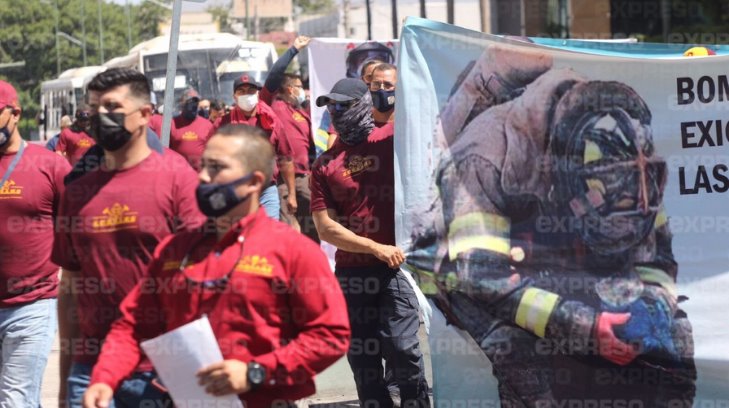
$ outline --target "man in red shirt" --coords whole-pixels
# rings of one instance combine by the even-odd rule
[[[133,69],[110,69],[97,75],[88,85],[91,114],[91,132],[104,152],[100,167],[84,174],[67,185],[59,212],[52,259],[63,268],[59,300],[59,326],[61,342],[61,401],[66,400],[70,406],[78,407],[102,343],[114,321],[119,316],[118,307],[121,301],[145,274],[156,245],[172,232],[197,228],[206,220],[195,204],[196,175],[186,161],[177,154],[159,154],[148,147],[146,132],[151,111],[148,82],[144,75]],[[125,382],[124,392],[117,395],[124,406],[138,406],[140,398],[154,399],[161,394],[150,385],[152,368],[148,362],[142,361],[133,377]]]
[[[55,150],[67,159],[72,166],[95,144],[95,141],[91,138],[87,132],[89,125],[89,112],[85,109],[78,109],[75,114],[75,120],[71,127],[65,129],[60,133],[58,142]]]
[[[8,82],[0,81],[0,221],[0,278],[4,284],[0,286],[0,350],[2,357],[0,383],[0,407],[40,407],[41,381],[57,328],[56,303],[58,284],[58,267],[50,260],[53,238],[53,223],[64,187],[63,178],[70,169],[69,162],[40,145],[27,143],[21,137],[18,126],[21,110],[15,89]]]
[[[217,129],[226,124],[245,124],[259,128],[265,132],[274,147],[277,158],[273,173],[271,185],[265,188],[261,196],[261,204],[272,218],[280,220],[280,201],[276,183],[280,171],[282,181],[287,187],[289,191],[295,191],[295,177],[293,161],[293,153],[290,143],[283,133],[283,129],[276,115],[269,105],[259,99],[259,92],[262,86],[249,75],[245,74],[234,81],[234,97],[237,105],[228,113],[216,120],[214,127]],[[298,207],[295,194],[289,194],[286,204],[289,212],[295,213]]]
[[[372,97],[367,87],[361,80],[348,78],[337,82],[329,94],[316,98],[317,106],[327,106],[339,136],[334,146],[319,157],[313,166],[311,180],[311,210],[320,238],[338,247],[335,257],[336,273],[344,291],[352,328],[352,346],[348,352],[348,360],[353,371],[361,406],[391,407],[393,402],[386,387],[381,359],[385,358],[399,388],[402,406],[429,407],[428,387],[424,374],[424,364],[417,334],[419,327],[418,302],[413,289],[399,266],[405,258],[402,250],[395,245],[394,216],[394,161],[393,128],[391,124],[376,128],[372,114]],[[372,353],[372,344],[378,345],[377,352]]]
[[[298,205],[296,212],[290,213],[287,208],[282,213],[285,219],[293,219],[299,225],[301,232],[316,242],[320,242],[310,214],[310,200],[309,179],[311,165],[316,155],[316,151],[311,131],[311,119],[308,111],[302,108],[301,104],[305,98],[302,81],[299,76],[285,73],[282,85],[271,107],[277,115],[284,129],[284,134],[292,148],[295,173],[295,181],[296,201]],[[282,198],[288,202],[289,190],[282,185],[278,187]]]
[[[185,157],[195,170],[199,172],[200,166],[200,159],[204,150],[205,145],[213,130],[213,124],[208,120],[198,115],[198,104],[200,100],[199,94],[193,89],[189,89],[182,96],[180,102],[181,114],[174,118],[171,125],[170,138],[170,148]]]
[[[313,376],[333,363],[347,351],[350,333],[344,298],[323,254],[315,243],[294,232],[286,225],[270,219],[259,206],[259,195],[270,179],[274,153],[264,134],[258,129],[243,125],[230,125],[222,128],[211,138],[204,153],[197,192],[198,205],[205,214],[212,217],[211,226],[203,231],[180,233],[165,239],[155,251],[148,275],[121,304],[122,318],[115,323],[107,338],[84,399],[85,407],[97,407],[109,402],[120,381],[131,373],[142,356],[139,343],[207,315],[225,360],[200,370],[178,375],[197,376],[210,395],[237,394],[248,408],[292,406],[291,402],[315,393]],[[195,401],[206,407],[205,401]]]

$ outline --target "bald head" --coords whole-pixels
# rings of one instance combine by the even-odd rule
[[[265,133],[257,127],[246,125],[226,125],[216,131],[213,137],[224,137],[229,139],[236,147],[235,157],[241,164],[247,173],[258,171],[262,172],[265,176],[265,180],[269,180],[272,176],[274,159],[275,158],[274,149]]]

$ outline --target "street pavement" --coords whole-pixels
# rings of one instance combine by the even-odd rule
[[[345,357],[343,358],[316,377],[317,394],[298,402],[299,407],[325,408],[354,407],[358,406],[355,386],[350,369]],[[58,406],[57,398],[59,387],[59,344],[57,339],[53,346],[45,373],[42,387],[41,404],[46,408]],[[421,329],[419,335],[425,359],[426,377],[430,386],[432,387],[432,373],[430,361],[430,351],[425,333],[421,324]]]

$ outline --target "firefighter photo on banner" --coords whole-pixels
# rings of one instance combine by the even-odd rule
[[[728,373],[725,336],[723,351],[715,350],[717,338],[728,331],[717,310],[729,300],[709,306],[729,289],[729,260],[719,243],[729,238],[720,193],[729,190],[725,153],[717,151],[728,135],[716,119],[729,104],[729,81],[718,74],[726,60],[721,56],[700,59],[683,57],[689,46],[668,47],[646,58],[637,44],[605,44],[605,52],[578,52],[539,45],[527,38],[501,38],[420,19],[409,19],[402,32],[397,100],[401,101],[396,120],[396,214],[398,245],[406,249],[408,267],[443,318],[443,325],[430,331],[436,404],[518,407],[689,407],[709,401],[720,406],[729,396],[716,372]],[[686,226],[693,217],[712,216],[715,222],[701,221],[698,230]],[[454,371],[470,373],[458,385],[448,381]],[[718,249],[697,260],[695,247]],[[486,359],[462,358],[477,351]],[[454,346],[468,337],[469,347]]]

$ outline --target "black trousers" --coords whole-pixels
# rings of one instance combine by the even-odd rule
[[[384,357],[400,390],[401,407],[429,407],[428,386],[425,378],[424,363],[417,335],[419,326],[418,303],[414,292],[401,271],[389,269],[385,264],[381,266],[354,268],[336,268],[336,274],[346,298],[352,332],[352,339],[347,357],[354,376],[361,407],[393,407],[385,382],[382,361]]]

